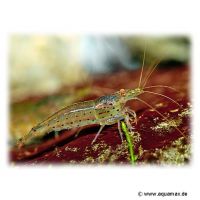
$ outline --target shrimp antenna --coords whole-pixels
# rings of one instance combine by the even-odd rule
[[[152,74],[153,72],[159,64],[160,62],[160,60],[158,60],[158,61],[152,69],[145,79],[143,83],[143,89],[147,83],[147,82]]]
[[[145,91],[142,92],[147,93],[148,93],[160,96],[164,97],[172,101],[172,102],[176,104],[181,108],[181,106],[178,102],[167,96],[162,94],[150,91],[143,90]]]
[[[146,42],[145,44],[145,48],[143,56],[143,62],[141,71],[140,76],[138,88],[140,88],[141,83],[143,74],[144,66],[145,61],[146,49]]]
[[[136,99],[143,103],[149,107],[157,113],[162,117],[163,117],[164,120],[169,121],[167,118],[156,109],[151,105],[149,104],[145,101],[137,97]],[[177,127],[173,127],[182,135],[185,139],[185,136],[183,132],[178,128]]]
[[[155,88],[160,88],[158,87],[163,88],[167,88],[173,90],[177,92],[180,92],[178,90],[170,86],[160,85],[154,85],[146,87],[142,88],[144,89]]]
[[[145,79],[146,81],[146,78],[149,74],[154,66],[154,65],[156,62],[155,61],[151,63],[150,67],[148,67],[148,69],[146,73],[145,72],[145,77],[143,81],[143,83]]]

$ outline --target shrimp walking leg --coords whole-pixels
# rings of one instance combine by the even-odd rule
[[[118,122],[118,129],[121,140],[123,143],[123,133],[121,129],[120,119]]]
[[[138,124],[137,123],[137,116],[135,111],[129,108],[127,108],[127,112],[132,116],[134,117],[134,123]]]
[[[125,118],[125,122],[130,132],[131,131],[132,133],[133,128],[130,122],[130,118],[129,115],[126,115]]]
[[[100,129],[99,130],[96,135],[91,144],[93,144],[96,140],[99,135],[105,126],[106,125],[101,125]]]
[[[74,138],[76,138],[80,135],[78,134],[86,127],[80,127],[77,131],[75,135],[74,134]]]

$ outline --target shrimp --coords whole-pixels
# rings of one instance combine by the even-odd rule
[[[158,63],[153,67],[146,77],[142,84],[143,69],[144,67],[145,52],[144,50],[143,62],[138,87],[134,89],[122,89],[112,94],[100,97],[94,100],[85,101],[73,104],[62,109],[55,113],[45,120],[33,127],[28,134],[25,135],[20,141],[20,146],[28,145],[32,143],[35,139],[43,137],[52,131],[57,132],[63,130],[67,130],[87,126],[85,125],[99,124],[100,128],[92,142],[92,144],[94,143],[101,132],[106,125],[110,125],[118,123],[118,127],[119,133],[121,140],[123,140],[123,133],[121,129],[120,121],[124,120],[130,130],[133,130],[130,122],[130,116],[134,117],[134,122],[137,123],[137,119],[136,112],[130,108],[126,107],[126,103],[131,100],[138,100],[154,110],[162,117],[167,120],[165,116],[139,97],[142,93],[148,93],[161,96],[166,98],[179,106],[178,102],[162,94],[161,94],[146,90],[149,88],[158,87],[165,87],[170,89],[174,89],[172,87],[159,85],[145,87],[149,78],[155,69],[157,67]],[[175,127],[181,134],[183,133],[179,129]]]
[[[22,144],[31,144],[34,139],[42,137],[51,132],[56,131],[60,131],[64,129],[69,129],[82,127],[88,125],[96,124],[100,124],[100,128],[95,138],[92,143],[94,143],[96,139],[106,124],[107,125],[111,125],[116,123],[120,126],[120,120],[126,119],[127,124],[129,117],[128,113],[132,115],[136,116],[135,112],[130,110],[125,107],[125,103],[129,100],[134,98],[139,95],[143,91],[139,88],[133,90],[127,90],[123,89],[113,94],[101,97],[95,100],[86,101],[70,105],[57,112],[42,122],[32,128],[30,132],[21,139]],[[122,139],[122,132],[119,127],[120,135]]]

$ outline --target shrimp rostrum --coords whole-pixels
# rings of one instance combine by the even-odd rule
[[[22,146],[31,144],[34,139],[43,137],[44,136],[51,132],[57,132],[66,129],[70,129],[82,127],[87,125],[98,124],[100,125],[100,128],[92,142],[93,144],[101,132],[106,125],[110,125],[118,123],[119,134],[122,140],[122,134],[120,121],[124,120],[130,130],[132,129],[130,121],[130,116],[134,117],[134,122],[137,122],[136,114],[134,110],[132,110],[126,106],[126,102],[132,100],[138,100],[156,111],[162,117],[167,120],[164,116],[149,104],[140,98],[138,97],[144,93],[148,93],[158,95],[166,98],[179,106],[180,106],[176,101],[162,94],[157,93],[147,90],[148,88],[159,87],[165,87],[170,89],[174,89],[168,86],[157,85],[146,87],[145,86],[150,76],[157,65],[155,65],[147,75],[145,79],[141,85],[141,80],[143,72],[144,62],[141,70],[139,84],[137,88],[133,89],[122,89],[110,95],[103,96],[93,100],[86,101],[75,103],[60,110],[42,122],[32,128],[28,134],[23,137],[20,141],[20,143]],[[176,129],[182,134],[182,133],[177,127]]]

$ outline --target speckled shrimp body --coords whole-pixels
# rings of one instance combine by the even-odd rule
[[[120,120],[125,119],[129,125],[129,114],[134,115],[135,117],[135,112],[125,107],[125,103],[129,100],[134,98],[142,92],[142,90],[134,89],[136,90],[129,90],[121,89],[120,91],[113,94],[101,97],[95,100],[93,100],[76,103],[62,109],[51,116],[31,129],[31,130],[21,141],[22,145],[31,144],[33,140],[44,136],[49,133],[53,131],[58,131],[66,129],[69,129],[86,126],[86,125],[97,124],[101,125],[101,126],[96,136],[93,141],[94,142],[102,130],[105,125],[109,125],[114,124],[118,122],[119,132],[122,139],[122,133],[120,127]]]

